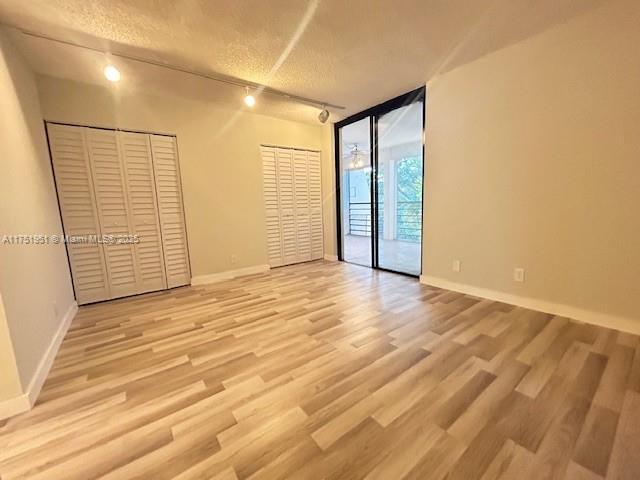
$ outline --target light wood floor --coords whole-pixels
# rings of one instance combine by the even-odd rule
[[[0,473],[2,479],[177,478],[301,478],[457,479],[640,478],[640,342],[635,336],[421,285],[415,279],[341,263],[322,262],[276,269],[271,273],[81,308],[62,347],[35,409],[0,425]]]

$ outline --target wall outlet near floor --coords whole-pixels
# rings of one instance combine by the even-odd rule
[[[456,259],[452,261],[452,271],[455,272],[460,272],[461,270],[461,264],[460,260]]]
[[[525,272],[524,268],[514,268],[513,278],[515,282],[519,282],[521,283],[525,281]]]
[[[231,264],[236,264],[237,262],[237,256],[236,254],[232,254],[230,257]]]

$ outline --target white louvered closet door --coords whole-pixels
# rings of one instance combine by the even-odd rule
[[[179,164],[175,137],[159,135],[150,135],[158,208],[164,254],[167,283],[168,288],[186,285],[190,283],[190,272],[184,213],[181,188]]]
[[[294,175],[295,218],[297,256],[295,261],[302,262],[311,260],[311,233],[310,210],[309,179],[309,175],[307,151],[301,150],[292,150]]]
[[[126,195],[125,180],[120,158],[116,131],[90,128],[85,128],[86,139],[92,171],[96,202],[102,235],[124,238],[132,233]],[[116,297],[138,294],[138,281],[136,268],[134,247],[133,243],[117,242],[105,242],[103,247],[110,284],[111,296]]]
[[[266,227],[267,247],[270,266],[273,267],[323,258],[323,235],[320,172],[320,153],[296,149],[261,146],[261,151],[263,166],[263,187],[266,218]]]
[[[297,238],[295,208],[295,197],[293,167],[293,151],[289,149],[276,148],[276,153],[278,180],[278,190],[280,222],[282,245],[282,249],[283,265],[295,263],[298,261],[297,248]]]
[[[80,127],[48,124],[47,128],[58,197],[65,234],[70,237],[75,236],[82,238],[98,237],[100,233],[98,215],[95,206],[93,185],[85,141],[84,129]],[[83,304],[105,300],[111,297],[102,246],[95,242],[68,242],[67,247],[76,299],[79,304]]]
[[[138,243],[134,245],[136,271],[138,280],[137,293],[142,293],[159,290],[166,288],[165,266],[156,197],[154,175],[149,138],[147,134],[124,132],[118,132],[121,159],[125,175],[126,190],[132,229],[131,233],[138,236]]]
[[[282,243],[278,194],[278,177],[277,172],[276,149],[272,147],[261,146],[261,152],[263,167],[263,194],[265,207],[267,250],[270,266],[275,267],[283,265]]]
[[[312,151],[308,151],[309,193],[310,220],[311,240],[311,259],[315,260],[324,258],[323,247],[324,242],[323,235],[322,197],[321,188],[321,161],[320,152]]]

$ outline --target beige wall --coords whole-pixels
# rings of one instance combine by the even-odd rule
[[[267,264],[261,159],[258,146],[262,143],[322,150],[324,186],[327,182],[327,163],[331,166],[330,140],[323,131],[330,130],[329,126],[305,124],[256,114],[223,109],[213,104],[170,95],[156,96],[139,91],[125,90],[119,86],[103,87],[40,76],[37,82],[45,119],[81,124],[170,133],[175,133],[178,141],[189,246],[193,276],[207,275],[251,266]],[[325,207],[332,202],[330,196],[325,203]]]
[[[36,85],[34,76],[1,30],[0,32],[0,135],[0,190],[2,197],[0,204],[0,236],[15,234],[58,234],[62,231]],[[5,375],[7,363],[11,363],[3,317],[5,317],[15,356],[22,392],[26,391],[60,326],[63,317],[74,302],[65,248],[61,245],[12,245],[1,243],[0,248],[0,289],[5,314],[0,316],[0,370],[4,379],[0,382],[0,399],[16,394],[14,384],[6,395]]]
[[[425,226],[423,274],[462,284],[640,321],[640,133],[640,9],[637,1],[612,1],[570,22],[454,70],[430,81],[427,87]],[[515,283],[512,279],[514,266],[526,268],[526,283]],[[462,260],[462,272],[453,274],[451,267],[452,259]]]
[[[1,295],[0,296],[0,402],[18,397],[22,394],[22,390],[14,353],[3,303]],[[3,417],[0,409],[0,419]]]
[[[322,178],[323,206],[324,242],[325,258],[337,260],[337,243],[336,220],[335,176],[334,147],[333,124],[324,126],[322,131],[323,153]]]

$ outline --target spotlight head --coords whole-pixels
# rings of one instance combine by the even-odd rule
[[[244,99],[244,102],[247,106],[252,107],[254,106],[256,102],[255,97],[254,97],[251,95],[246,95]]]
[[[330,113],[323,105],[323,109],[321,111],[318,115],[318,119],[321,123],[325,124],[328,119],[330,115]]]
[[[107,79],[108,80],[112,82],[118,82],[120,79],[121,75],[119,71],[115,66],[111,65],[107,65],[104,69],[104,74]]]
[[[256,104],[256,100],[254,96],[250,94],[249,87],[245,87],[245,90],[246,94],[244,98],[244,102],[248,107],[252,107]]]

